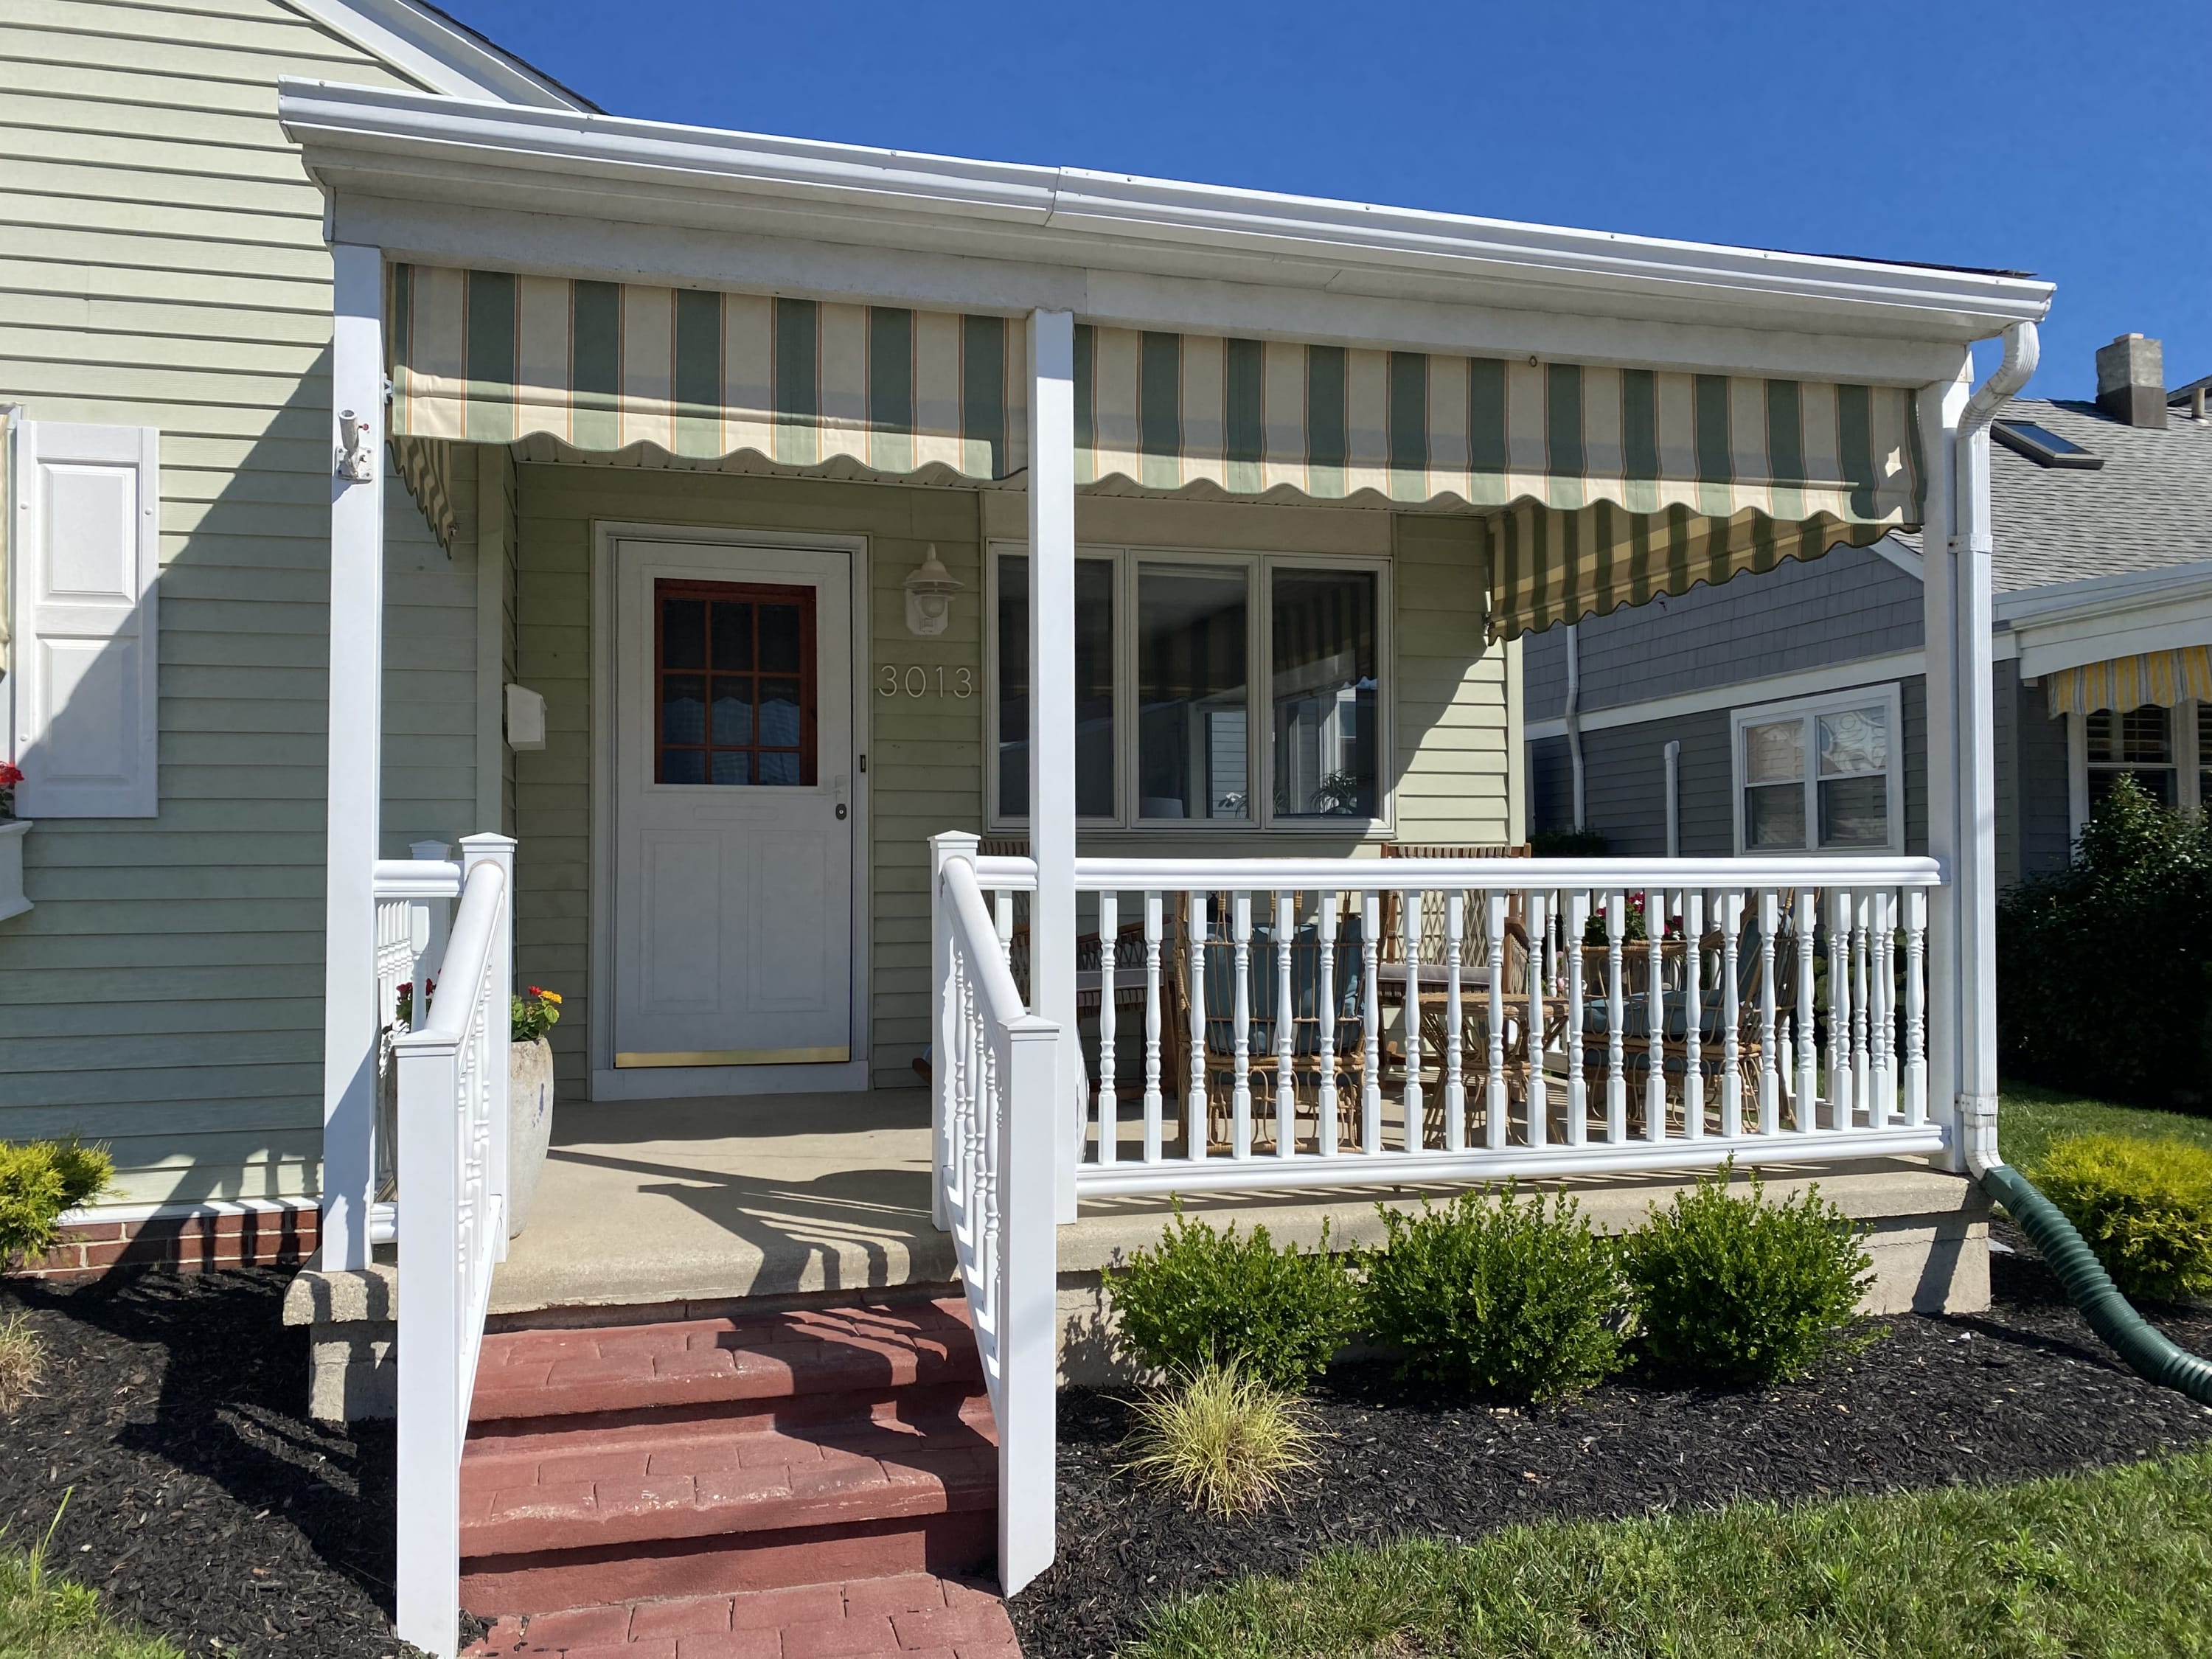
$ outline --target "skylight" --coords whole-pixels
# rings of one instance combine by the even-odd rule
[[[2105,459],[2031,421],[1998,421],[1993,424],[1993,436],[2006,447],[2047,468],[2094,470],[2103,466]]]

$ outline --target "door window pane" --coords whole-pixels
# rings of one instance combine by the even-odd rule
[[[1378,803],[1376,599],[1377,579],[1372,573],[1326,572],[1284,568],[1270,576],[1274,811],[1279,816],[1375,817]]]
[[[814,592],[807,587],[663,580],[655,584],[657,718],[655,781],[665,784],[739,786],[814,783]]]
[[[1150,819],[1245,819],[1249,817],[1248,732],[1248,578],[1243,569],[1147,565],[1139,567],[1138,586],[1139,817]]]
[[[1114,564],[1109,560],[1078,559],[1075,568],[1076,808],[1079,817],[1115,817],[1114,634]],[[1021,818],[1028,814],[1030,707],[1029,692],[1029,591],[1027,556],[1006,555],[999,562],[998,618],[999,815]]]

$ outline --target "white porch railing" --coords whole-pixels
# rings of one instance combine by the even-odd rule
[[[1832,858],[1670,860],[1079,859],[1085,933],[1078,944],[1078,1002],[1085,1073],[1077,1186],[1086,1195],[1692,1168],[1730,1158],[1798,1161],[1942,1150],[1948,1130],[1929,1113],[1927,1055],[1926,890],[1941,881],[1933,860]],[[1019,978],[1027,956],[1012,898],[1036,881],[1029,860],[982,859],[976,868]]]
[[[456,1652],[459,1607],[459,1466],[494,1267],[506,1254],[513,929],[513,842],[486,835],[463,842],[466,874],[433,996],[417,976],[413,1028],[394,1039],[398,1078],[398,1323],[397,1634],[441,1659]]]
[[[993,1407],[998,1437],[1000,1580],[1005,1594],[1015,1593],[1051,1563],[1054,1553],[1056,1410],[1055,1251],[1052,1204],[1055,1134],[1052,1102],[1059,1028],[1026,1012],[975,877],[973,837],[939,837],[933,925],[938,990],[932,1083],[936,1097],[933,1208],[951,1234]]]
[[[427,1005],[427,985],[444,956],[453,902],[461,891],[462,866],[451,860],[445,842],[415,842],[409,860],[379,860],[374,870],[376,1028],[380,1035],[375,1110],[370,1123],[372,1146],[367,1166],[373,1171],[368,1237],[372,1243],[391,1243],[396,1236],[396,1212],[391,1198],[398,1180],[396,1058],[390,1051],[390,1038],[396,1022],[400,987],[414,987],[416,1012]]]

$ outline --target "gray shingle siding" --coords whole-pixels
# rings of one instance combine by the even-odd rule
[[[2070,858],[2071,846],[2069,766],[2065,721],[2049,717],[2045,689],[2015,685],[2016,752],[2020,791],[2018,817],[2018,879],[2064,868]],[[2017,667],[2007,663],[2000,670]]]
[[[1582,708],[1584,713],[1769,676],[1920,647],[1923,604],[1920,582],[1873,550],[1840,547],[1814,562],[1786,561],[1765,575],[1746,575],[1719,587],[1700,585],[1685,593],[1589,619],[1578,626]],[[1565,631],[1554,627],[1526,641],[1523,673],[1528,720],[1557,719],[1564,710]]]

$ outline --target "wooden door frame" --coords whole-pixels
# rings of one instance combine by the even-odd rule
[[[870,1088],[870,1012],[872,991],[870,775],[859,763],[869,751],[870,543],[868,538],[624,520],[594,520],[592,526],[591,684],[591,785],[588,1047],[590,1099],[623,1100],[856,1091]],[[816,1065],[615,1069],[614,1052],[615,721],[617,643],[614,629],[617,544],[633,541],[680,545],[738,556],[757,549],[848,555],[852,750],[849,775],[853,813],[850,1000],[851,1060]]]

